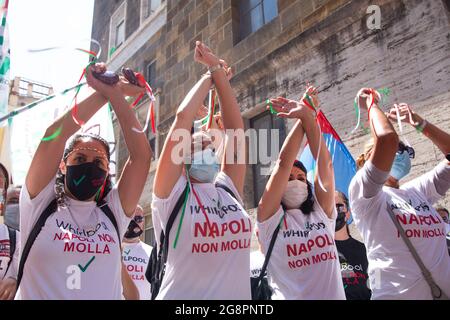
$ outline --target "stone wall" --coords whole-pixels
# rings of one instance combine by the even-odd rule
[[[195,40],[205,41],[217,53],[232,64],[235,74],[232,82],[247,125],[249,119],[260,112],[261,102],[272,96],[284,95],[290,98],[297,98],[302,95],[306,82],[310,81],[319,86],[323,110],[354,156],[358,155],[367,136],[361,133],[350,136],[350,132],[356,123],[352,101],[359,87],[391,88],[390,103],[401,101],[412,103],[421,114],[448,132],[450,125],[450,110],[448,93],[450,86],[450,36],[449,11],[441,0],[424,1],[412,0],[278,0],[278,17],[241,41],[238,36],[239,16],[235,0],[166,0],[167,22],[140,48],[135,50],[126,64],[142,71],[149,61],[157,60],[156,83],[160,89],[158,115],[158,137],[160,149],[173,120],[176,108],[205,69],[193,61],[193,49]],[[429,170],[442,158],[428,140],[407,128],[406,135],[417,151],[412,177]],[[122,1],[96,0],[94,16],[93,37],[100,40],[106,53],[109,28],[108,18]],[[366,26],[367,8],[371,3],[381,6],[382,30],[368,30]],[[253,208],[253,190],[251,170],[249,166],[245,198],[246,207]],[[152,177],[156,164],[154,162],[142,199],[145,209],[149,211]],[[119,167],[123,166],[127,153],[122,137],[118,133]],[[135,27],[139,17],[127,17],[127,38],[135,36],[128,31]],[[139,112],[142,123],[145,116],[146,106],[141,106]],[[450,194],[443,203],[450,206]]]

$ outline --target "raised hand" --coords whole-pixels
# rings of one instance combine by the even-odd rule
[[[120,95],[135,97],[142,93],[145,93],[145,88],[133,85],[130,83],[122,76],[119,77],[119,82],[112,85],[106,84],[94,77],[92,73],[94,72],[99,73],[104,73],[107,69],[105,63],[96,63],[88,68],[86,74],[86,78],[87,84],[95,90],[100,93],[106,98],[108,98],[116,94],[122,94]]]
[[[420,120],[419,116],[415,113],[409,105],[405,103],[400,103],[402,104],[395,104],[386,114],[386,115],[390,120],[394,121],[398,121],[398,116],[402,122],[408,123],[413,126],[416,126]]]
[[[196,120],[199,120],[204,118],[208,115],[209,111],[207,107],[204,105],[202,105],[198,110],[196,116]]]
[[[135,85],[129,82],[125,77],[121,76],[120,75],[120,80],[117,85],[121,91],[124,96],[135,97],[136,97],[146,92],[146,88],[144,88],[140,86]]]
[[[299,102],[281,97],[279,97],[274,99],[270,99],[273,109],[278,112],[277,116],[281,118],[293,118],[300,119],[308,112],[308,108],[303,104]],[[266,109],[270,109],[269,105]]]
[[[368,88],[363,88],[357,93],[357,97],[359,100],[359,105],[361,109],[368,110],[371,104],[371,96],[373,93],[374,103],[374,104],[378,105],[378,104],[381,99],[381,98],[378,92],[377,93],[374,89]]]
[[[88,85],[101,94],[106,98],[109,98],[110,96],[118,93],[118,84],[106,84],[94,77],[93,72],[99,73],[103,73],[107,71],[106,64],[101,62],[102,63],[96,63],[88,68],[86,72],[86,80]]]
[[[313,105],[312,107],[319,108],[320,106],[320,102],[318,96],[318,91],[316,87],[315,87],[309,83],[308,82],[307,87],[305,93],[301,99],[301,101],[307,97],[305,96],[309,96],[311,98]]]
[[[221,59],[220,58],[220,63],[224,69],[227,75],[228,80],[230,81],[232,78],[234,74],[233,75],[232,69],[225,60]]]
[[[211,49],[201,42],[197,40],[196,44],[194,57],[195,61],[199,62],[208,67],[216,66],[216,65],[220,64],[220,59],[215,56],[212,52]]]

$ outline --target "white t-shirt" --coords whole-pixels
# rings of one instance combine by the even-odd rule
[[[205,208],[210,224],[208,228],[206,219],[192,192],[190,191],[177,246],[174,250],[174,245],[181,216],[181,209],[170,232],[168,257],[165,275],[157,299],[173,300],[184,299],[213,300],[238,300],[251,299],[251,295],[249,273],[252,227],[250,218],[242,206],[242,201],[231,179],[225,173],[220,172],[215,180],[228,187],[238,198],[239,202],[221,188],[216,188],[212,183],[194,184],[194,188]],[[160,232],[166,225],[173,208],[186,186],[186,178],[181,176],[167,199],[161,199],[153,195],[152,210],[156,238],[159,243]]]
[[[431,172],[424,175],[403,185],[400,189],[385,187],[372,198],[365,198],[363,180],[370,162],[354,176],[349,188],[350,204],[357,228],[361,231],[367,249],[369,264],[369,275],[372,292],[372,299],[392,299],[432,299],[430,288],[424,278],[419,267],[398,232],[387,211],[387,204],[389,203],[414,247],[437,283],[446,294],[450,296],[450,259],[447,248],[445,234],[445,226],[440,216],[431,205],[443,196],[438,194],[432,179]]]
[[[50,215],[33,245],[25,264],[23,276],[16,299],[33,300],[77,300],[81,299],[90,300],[120,300],[122,296],[121,271],[121,256],[118,235],[112,223],[95,202],[82,202],[68,198],[68,209],[62,209]],[[25,184],[21,190],[20,201],[21,222],[20,220],[21,242],[25,244],[33,226],[50,202],[55,198],[54,187],[55,182],[51,181],[35,198],[31,200]],[[116,219],[122,239],[130,221],[122,209],[117,188],[113,188],[105,199]]]
[[[11,262],[10,266],[8,270],[8,264],[10,260],[10,241],[8,229],[6,225],[0,223],[0,280],[9,278],[10,277],[17,279],[17,275],[19,262],[20,238],[20,233],[16,230],[16,245],[12,263]]]
[[[267,252],[274,232],[281,220],[282,225],[277,236],[267,269],[271,285],[274,290],[272,300],[346,300],[341,275],[339,259],[334,239],[335,220],[337,213],[333,211],[333,218],[329,219],[315,198],[313,210],[310,215],[305,215],[298,209],[287,210],[285,217],[282,222],[283,212],[282,206],[272,217],[263,222],[257,222],[260,242],[262,244],[263,252]]]
[[[125,265],[130,276],[137,287],[139,291],[140,296],[140,300],[151,300],[151,288],[150,284],[145,277],[145,274],[151,253],[152,247],[141,241],[137,243],[123,243],[122,259]]]
[[[264,264],[265,258],[264,254],[260,251],[259,250],[251,252],[250,257],[250,277],[257,277],[260,275],[262,268]]]

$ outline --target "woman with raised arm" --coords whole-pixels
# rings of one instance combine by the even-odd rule
[[[397,121],[397,115],[403,121],[408,122],[427,137],[440,149],[444,156],[450,154],[450,135],[423,119],[406,104],[397,105],[386,115],[379,107],[376,92],[370,89],[362,89],[358,95],[361,107],[368,110],[373,141],[367,145],[364,153],[359,157],[357,162],[360,169],[353,179],[349,188],[350,203],[356,225],[362,233],[368,252],[370,284],[373,292],[372,299],[432,299],[433,295],[429,283],[434,287],[434,296],[450,295],[450,258],[447,252],[444,223],[432,205],[445,194],[450,187],[450,158],[441,163],[433,170],[401,186],[399,182],[409,174],[411,167],[411,160],[414,156],[414,150],[400,142],[398,136],[388,118]],[[404,232],[428,271],[421,270],[407,245],[401,236],[401,228]],[[426,280],[423,272],[430,272],[431,276]],[[396,219],[399,223],[400,229],[393,223]]]
[[[202,131],[193,135],[193,143],[191,144],[191,131],[196,115],[211,87],[214,83],[220,100],[224,128],[236,132],[244,128],[240,110],[227,76],[226,64],[215,56],[204,44],[197,41],[195,51],[195,60],[209,68],[209,74],[204,75],[187,95],[179,107],[173,124],[164,145],[155,177],[152,210],[155,232],[159,249],[162,229],[169,238],[168,256],[165,273],[157,299],[250,299],[249,263],[251,230],[251,221],[243,206],[242,199],[245,171],[245,161],[237,162],[231,157],[224,156],[225,160],[220,168],[208,134]],[[236,157],[245,154],[245,146],[236,134],[226,140],[226,153],[233,152]],[[179,210],[170,231],[165,230],[176,205],[180,200],[183,204]],[[182,149],[178,140],[182,135],[184,144]],[[175,158],[187,158],[185,162]],[[194,152],[191,157],[191,147]]]
[[[121,278],[121,253],[120,242],[133,214],[143,189],[149,169],[152,151],[144,134],[138,134],[131,129],[141,127],[124,96],[136,96],[145,90],[130,84],[123,79],[116,85],[106,85],[93,77],[93,72],[103,73],[107,70],[104,64],[97,64],[87,69],[87,82],[95,91],[78,104],[76,115],[78,123],[86,122],[109,100],[119,121],[129,152],[129,158],[116,185],[112,186],[109,174],[110,151],[108,142],[99,136],[88,134],[80,134],[73,136],[80,128],[74,120],[71,109],[48,128],[34,156],[21,192],[20,205],[21,219],[20,223],[22,246],[18,280],[20,284],[17,299],[59,299],[63,300],[86,299],[122,299]]]
[[[268,272],[274,292],[273,299],[303,300],[327,299],[336,300],[345,298],[340,271],[338,256],[334,240],[336,218],[334,173],[331,158],[317,124],[314,112],[302,103],[279,97],[270,101],[279,117],[297,119],[296,123],[283,144],[278,160],[270,177],[258,207],[257,222],[259,237],[263,252],[267,253],[272,237],[276,237],[268,266]],[[307,173],[303,164],[297,160],[305,133],[314,157],[318,161],[313,190],[307,179]],[[317,89],[308,86],[307,94],[313,98],[314,104],[318,106]]]

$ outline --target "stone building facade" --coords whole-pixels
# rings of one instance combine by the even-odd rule
[[[268,98],[280,95],[295,99],[301,96],[308,81],[319,86],[323,110],[354,156],[358,155],[368,137],[363,132],[349,135],[356,122],[353,107],[354,96],[361,87],[390,88],[389,102],[409,102],[426,118],[445,130],[450,131],[450,0],[256,0],[96,0],[95,4],[92,37],[102,43],[102,60],[107,62],[111,70],[118,70],[124,65],[143,72],[157,93],[157,136],[148,135],[155,152],[155,158],[140,202],[149,216],[153,177],[159,153],[179,103],[205,70],[193,61],[193,50],[196,40],[204,41],[220,56],[232,65],[235,75],[232,82],[247,127],[262,129],[280,128],[281,142],[292,124],[274,118],[265,111],[264,101]],[[406,127],[404,134],[417,151],[411,178],[428,171],[443,158],[429,140]],[[248,166],[244,199],[248,210],[255,208],[265,177],[259,176],[261,165]],[[368,20],[372,17],[367,8],[376,4],[381,10],[381,29],[368,28]],[[118,169],[122,167],[127,157],[127,149],[117,129]],[[148,99],[137,108],[143,123],[146,113]],[[151,238],[151,218],[147,222],[146,242]],[[442,203],[450,207],[450,194]]]

